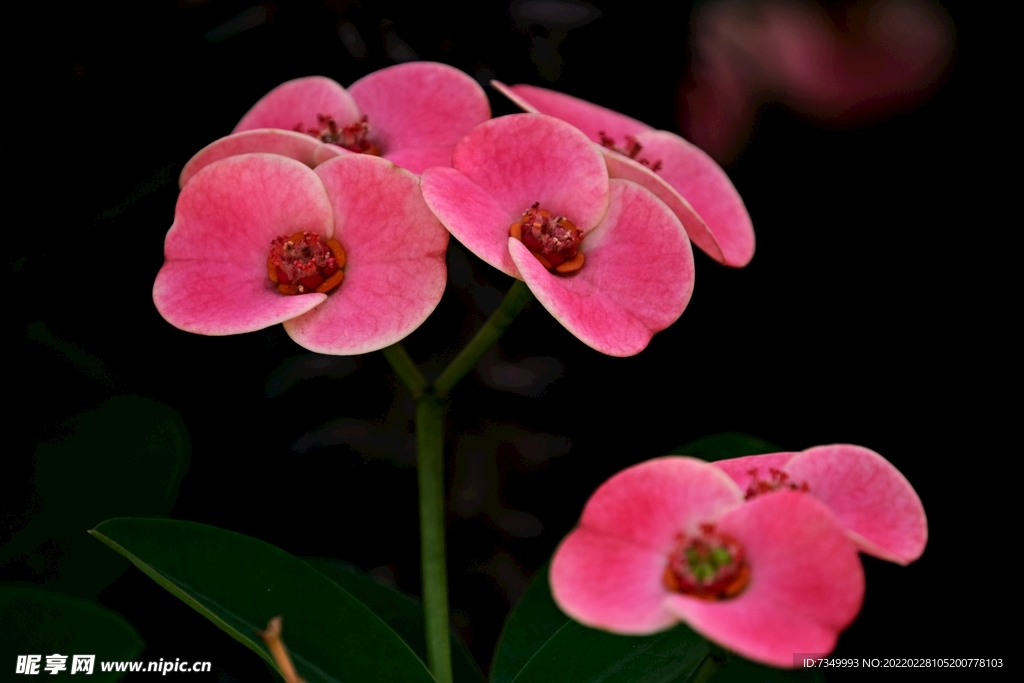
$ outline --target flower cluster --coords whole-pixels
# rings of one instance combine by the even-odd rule
[[[483,260],[526,283],[543,306],[580,340],[609,355],[634,355],[646,347],[654,333],[674,323],[689,302],[694,276],[690,239],[725,264],[744,265],[753,253],[753,233],[741,200],[722,170],[680,138],[664,149],[628,127],[629,150],[618,150],[604,129],[619,136],[623,116],[604,110],[603,147],[575,127],[584,125],[556,107],[557,117],[530,113],[492,119],[484,90],[465,74],[442,64],[423,62],[394,66],[365,76],[347,89],[324,77],[299,78],[275,87],[246,113],[231,134],[204,147],[186,164],[178,180],[182,190],[165,249],[166,263],[157,278],[153,297],[162,316],[183,330],[207,334],[242,333],[282,322],[296,342],[321,353],[358,353],[381,348],[407,335],[434,309],[444,289],[446,229]],[[642,144],[659,155],[657,164],[638,156]],[[699,214],[680,193],[687,192]]]
[[[599,487],[586,504],[577,528],[562,542],[551,564],[551,586],[554,599],[568,615],[590,626],[624,634],[649,634],[683,621],[708,638],[752,660],[780,667],[794,667],[794,652],[831,652],[839,634],[858,614],[865,588],[858,550],[905,565],[922,555],[927,538],[927,522],[919,497],[901,473],[877,453],[859,446],[832,444],[797,453],[777,453],[709,463],[688,457],[663,457],[621,471]]]

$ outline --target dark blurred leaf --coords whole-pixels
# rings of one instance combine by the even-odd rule
[[[743,456],[777,452],[785,450],[772,443],[754,436],[737,432],[726,432],[696,439],[684,445],[669,451],[668,455],[689,455],[709,462]]]
[[[60,675],[72,673],[73,655],[96,655],[93,672],[86,680],[96,682],[114,682],[124,677],[125,673],[101,672],[100,661],[133,661],[145,645],[131,625],[114,612],[85,600],[77,599],[46,591],[18,586],[4,585],[0,587],[0,622],[3,626],[4,636],[0,645],[0,661],[9,674],[13,671],[18,655],[41,655],[39,674],[48,675],[44,668],[47,655],[58,654],[67,656],[66,669]]]
[[[434,681],[423,664],[397,634],[354,597],[301,560],[265,542],[216,527],[176,520],[125,518],[105,521],[89,533],[126,557],[152,579],[272,664],[273,660],[257,633],[276,615],[283,615],[283,637],[300,675],[310,683],[362,681],[414,683]]]
[[[23,573],[69,594],[94,595],[128,567],[127,563],[99,547],[87,537],[86,531],[104,519],[122,515],[161,516],[170,512],[190,459],[190,441],[180,414],[164,404],[138,396],[117,396],[101,404],[98,409],[77,415],[64,424],[59,438],[38,444],[35,453],[35,485],[40,507],[39,512],[0,552],[0,567],[20,558],[24,561]]]
[[[422,604],[415,599],[395,589],[387,587],[349,566],[338,562],[309,558],[305,561],[312,567],[339,585],[373,612],[399,635],[424,662],[427,657],[425,635],[425,625]],[[486,679],[468,651],[454,633],[451,638],[453,671],[455,683],[480,683]]]
[[[523,683],[554,681],[562,683],[673,683],[686,681],[709,652],[708,642],[684,625],[650,636],[621,636],[586,627],[571,620],[560,611],[551,598],[548,582],[548,566],[541,569],[508,619],[498,645],[491,673],[491,683]]]

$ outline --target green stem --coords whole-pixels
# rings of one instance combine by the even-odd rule
[[[409,388],[416,402],[417,460],[421,543],[422,587],[428,667],[437,683],[452,683],[445,535],[444,417],[447,397],[454,387],[498,340],[516,316],[533,297],[525,283],[516,280],[497,310],[431,386],[400,343],[384,348],[383,354],[397,374]]]
[[[443,448],[445,401],[426,392],[416,399],[417,460],[421,541],[422,585],[428,664],[429,669],[438,683],[452,683],[446,564],[445,535],[444,457]]]
[[[428,388],[428,383],[400,341],[392,345],[382,349],[382,353],[395,372],[410,390],[414,399],[418,399]]]
[[[532,298],[532,293],[523,281],[515,280],[498,308],[470,341],[434,382],[437,397],[447,397],[459,381],[474,368],[484,354],[497,342],[516,316]]]

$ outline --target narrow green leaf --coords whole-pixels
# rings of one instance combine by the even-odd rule
[[[134,661],[145,645],[129,623],[115,613],[89,601],[72,598],[57,593],[20,586],[0,585],[0,622],[3,626],[3,637],[0,641],[0,666],[10,674],[16,670],[18,655],[40,655],[39,675],[50,675],[45,669],[48,655],[58,654],[68,657],[63,663],[67,668],[56,675],[71,675],[74,655],[95,655],[92,674],[87,680],[97,683],[111,683],[125,677],[123,672],[102,672],[100,661]]]
[[[414,598],[396,589],[386,587],[350,566],[340,562],[310,558],[305,562],[339,585],[373,612],[402,638],[422,660],[426,661],[425,623],[422,604]],[[486,679],[461,640],[453,634],[451,639],[452,645],[452,658],[454,679],[456,683],[480,683]]]
[[[708,642],[684,625],[650,636],[622,636],[586,627],[571,620],[560,611],[553,601],[548,586],[548,569],[546,565],[537,575],[507,621],[496,652],[491,674],[491,683],[537,683],[549,681],[564,683],[673,683],[686,681],[709,651]]]
[[[777,452],[785,450],[775,444],[751,435],[737,432],[726,432],[696,439],[670,451],[668,455],[689,455],[709,462],[743,456]]]
[[[257,633],[276,615],[283,615],[283,637],[300,675],[310,683],[332,683],[346,681],[428,683],[433,680],[423,663],[395,632],[349,593],[299,559],[267,543],[237,533],[197,523],[163,519],[122,518],[105,521],[89,532],[128,559],[147,575],[273,665],[273,660]]]

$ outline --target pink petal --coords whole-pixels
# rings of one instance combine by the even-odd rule
[[[770,470],[782,470],[786,464],[796,456],[796,452],[782,452],[776,453],[746,456],[731,459],[721,460],[710,463],[726,472],[745,493],[753,482],[755,477],[751,475],[751,470],[757,470],[757,479],[766,480],[771,480]]]
[[[319,143],[315,148],[313,154],[314,167],[336,157],[357,154],[359,152],[353,152],[334,144],[328,143]]]
[[[233,132],[264,128],[274,128],[292,131],[299,124],[304,130],[321,128],[317,115],[332,117],[342,126],[348,125],[360,119],[360,112],[351,95],[335,81],[324,77],[314,76],[288,81],[278,86],[262,97],[243,117],[235,127]]]
[[[315,166],[314,151],[323,143],[308,134],[276,129],[256,129],[232,134],[215,141],[197,152],[186,164],[179,177],[179,187],[183,187],[198,171],[212,163],[228,157],[246,153],[262,152],[281,155],[297,160],[310,167]]]
[[[722,262],[729,266],[740,267],[747,265],[754,255],[755,238],[751,219],[739,194],[723,169],[703,151],[677,135],[666,131],[651,131],[637,135],[638,142],[643,145],[642,153],[653,163],[659,159],[663,165],[657,175],[684,197],[704,221],[723,256]],[[714,249],[704,249],[714,257]]]
[[[617,473],[598,488],[588,501],[581,516],[580,527],[656,551],[663,559],[660,571],[664,571],[666,554],[674,548],[678,533],[695,533],[701,523],[713,521],[726,511],[743,502],[742,492],[724,473],[702,461],[690,457],[668,456],[644,462]]]
[[[862,551],[877,557],[905,565],[917,559],[923,553],[928,537],[927,519],[920,499],[907,479],[887,460],[870,449],[853,445],[833,445],[811,448],[793,458],[784,469],[794,479],[808,482],[812,495],[826,504],[844,525]]]
[[[430,166],[450,164],[450,155],[457,142],[475,126],[490,118],[490,107],[485,93],[476,81],[461,71],[443,64],[431,62],[413,62],[381,69],[358,80],[350,86],[349,92],[363,114],[367,115],[370,128],[370,138],[380,146],[386,158],[418,174]]]
[[[585,625],[625,634],[648,634],[663,630],[676,623],[677,619],[665,610],[664,603],[668,592],[662,580],[667,561],[664,553],[580,526],[567,536],[556,551],[551,565],[550,580],[553,599],[565,613]]]
[[[672,324],[683,313],[692,292],[694,276],[692,251],[682,227],[668,208],[640,186],[627,181],[612,180],[610,209],[601,223],[584,240],[581,247],[586,259],[581,270],[567,276],[551,274],[518,240],[509,238],[509,251],[520,273],[542,305],[571,332],[585,343],[604,353],[619,356],[634,355],[646,347],[654,333]]]
[[[709,603],[680,593],[666,598],[666,608],[703,635],[749,659],[779,667],[794,667],[794,653],[826,653],[833,649],[840,631],[852,622],[859,611],[864,596],[864,575],[856,550],[835,518],[823,504],[808,495],[789,490],[757,498],[724,514],[718,521],[717,530],[740,541],[744,546],[751,575],[748,587],[735,598]]]
[[[423,202],[417,176],[378,157],[354,154],[327,161],[314,171],[322,180],[334,212],[336,227],[335,237],[346,250],[347,260],[344,280],[322,305],[304,315],[287,322],[284,328],[296,342],[314,352],[342,355],[360,354],[379,349],[399,341],[420,325],[436,307],[443,293],[446,279],[445,253],[449,235]]]
[[[449,168],[431,168],[424,172],[421,178],[421,186],[424,198],[431,210],[451,233],[468,249],[487,263],[514,277],[521,277],[511,257],[507,243],[509,228],[522,212],[514,213],[510,218],[510,213],[493,195],[457,170]]]
[[[598,223],[608,209],[608,171],[600,154],[578,130],[558,119],[532,114],[517,114],[487,121],[473,129],[455,148],[451,165],[496,198],[509,217],[502,226],[495,226],[496,234],[507,236],[508,226],[536,201],[554,215],[565,216],[584,231],[588,231]]]
[[[179,194],[174,221],[165,239],[165,264],[154,282],[154,303],[163,317],[182,330],[212,335],[226,335],[259,330],[310,310],[326,297],[321,294],[283,296],[274,288],[267,275],[267,260],[271,239],[306,229],[331,238],[334,227],[330,204],[318,177],[300,162],[281,156],[266,154],[246,154],[217,161],[198,172]]]
[[[642,132],[653,130],[651,126],[637,120],[614,111],[559,92],[527,85],[518,85],[508,86],[493,80],[491,85],[504,94],[525,110],[549,115],[570,123],[581,130],[594,142],[601,142],[600,131],[612,137],[619,146],[623,146],[625,135],[635,136]]]

